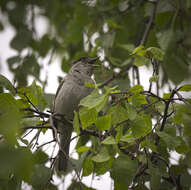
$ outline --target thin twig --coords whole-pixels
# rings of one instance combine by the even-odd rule
[[[106,80],[100,85],[98,86],[100,89],[107,85],[111,82],[117,78],[119,78],[120,77],[122,73],[126,72],[131,68],[133,64],[131,63],[129,64],[123,69],[118,73],[113,74],[111,77]]]
[[[149,34],[151,29],[152,29],[152,25],[153,25],[157,9],[157,7],[159,0],[157,0],[153,2],[153,6],[151,15],[149,21],[147,25],[141,41],[140,44],[141,45],[145,45]]]
[[[27,130],[30,129],[52,129],[52,126],[45,126],[41,125],[38,125],[34,126],[26,126],[21,129]]]
[[[37,110],[30,108],[24,108],[20,110],[23,111],[28,111],[38,114],[42,117],[44,117],[49,118],[50,116],[50,114],[45,113],[38,110]]]
[[[160,131],[163,131],[164,127],[165,127],[166,121],[168,117],[168,110],[173,97],[177,91],[174,89],[171,94],[170,98],[169,99],[166,103],[165,109],[164,112],[163,120],[161,126]]]
[[[21,137],[24,138],[28,135],[34,130],[32,129],[30,130],[25,134]]]
[[[39,112],[38,108],[32,103],[26,94],[27,93],[23,93],[24,96],[27,100],[32,106],[35,110]]]
[[[43,145],[38,146],[37,149],[38,149],[46,145],[56,141],[55,139],[54,139],[50,141],[42,144]]]

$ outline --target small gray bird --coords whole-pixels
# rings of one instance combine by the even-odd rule
[[[93,74],[94,63],[98,58],[99,57],[93,58],[83,57],[74,62],[68,74],[63,80],[59,86],[57,90],[54,102],[53,113],[53,120],[54,124],[58,131],[60,140],[61,149],[58,154],[58,170],[60,171],[64,171],[64,173],[67,169],[69,154],[69,149],[71,136],[73,129],[72,123],[70,121],[74,120],[73,119],[74,114],[74,110],[77,110],[80,100],[85,97],[91,93],[93,89],[86,86],[85,84],[86,82],[90,83],[94,83],[94,82],[91,77]]]

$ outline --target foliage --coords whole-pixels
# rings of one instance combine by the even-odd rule
[[[0,189],[23,189],[23,183],[31,185],[32,189],[59,189],[52,181],[54,174],[61,175],[56,169],[56,158],[44,152],[43,146],[52,143],[57,144],[57,134],[49,119],[51,113],[45,110],[50,110],[54,95],[43,92],[48,80],[40,79],[40,73],[43,68],[40,60],[50,57],[48,64],[52,64],[54,55],[59,56],[62,64],[61,69],[67,73],[70,67],[70,63],[80,57],[100,55],[103,57],[101,66],[95,71],[95,78],[98,86],[93,86],[94,90],[90,95],[81,100],[79,112],[75,111],[73,124],[77,140],[75,149],[78,155],[78,160],[71,159],[71,170],[76,174],[68,189],[94,189],[83,184],[83,177],[93,175],[100,176],[108,172],[114,182],[114,189],[118,190],[125,189],[190,189],[191,151],[191,101],[187,95],[191,93],[191,84],[184,83],[191,75],[190,65],[191,51],[191,27],[190,23],[191,11],[191,5],[190,0],[157,0],[153,1],[147,0],[105,0],[85,1],[74,0],[56,1],[0,0],[0,12],[4,17],[0,18],[0,32],[12,25],[15,31],[15,35],[9,44],[17,54],[8,58],[6,63],[14,78],[14,83],[8,80],[6,76],[0,75]],[[149,89],[143,86],[140,80],[140,66],[145,66],[146,69],[152,68],[153,72],[149,80],[150,84]],[[38,145],[40,134],[47,134],[50,129],[54,134],[53,139],[44,144]],[[46,18],[48,29],[43,35],[39,34],[37,21],[41,18]],[[171,158],[175,152],[180,154],[176,164],[172,163]],[[27,138],[31,131],[35,132],[32,140]],[[29,75],[34,81],[30,86],[28,82]],[[169,87],[169,92],[164,93],[164,88]],[[107,61],[110,67],[105,67]]]

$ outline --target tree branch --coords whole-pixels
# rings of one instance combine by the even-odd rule
[[[168,110],[173,97],[175,95],[176,91],[177,90],[173,90],[169,99],[166,103],[166,104],[164,112],[163,120],[161,126],[160,131],[163,131],[166,123],[166,121],[168,117]]]
[[[145,45],[149,34],[151,29],[152,29],[152,25],[153,25],[157,9],[157,7],[159,0],[157,0],[153,2],[153,7],[151,15],[149,21],[147,25],[141,41],[140,44],[141,45]]]

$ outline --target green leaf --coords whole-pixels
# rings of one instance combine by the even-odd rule
[[[71,66],[68,62],[68,61],[65,56],[62,58],[62,60],[61,67],[64,72],[67,73],[68,73],[71,67]]]
[[[173,37],[173,31],[171,30],[167,30],[162,33],[161,32],[157,33],[157,36],[156,34],[158,41],[158,42],[160,46],[163,50],[166,50],[168,47]]]
[[[136,94],[132,96],[128,99],[131,103],[132,101],[132,103],[135,107],[139,107],[144,104],[148,104],[147,103],[145,96],[141,94]]]
[[[179,152],[177,153],[182,154],[190,151],[190,148],[182,138],[183,137],[176,137],[179,139],[180,143],[180,145],[176,146],[175,150],[177,151],[175,152]]]
[[[187,92],[191,91],[191,84],[184,84],[186,85],[181,86],[178,91],[182,91]]]
[[[94,108],[98,111],[100,111],[103,107],[105,103],[107,100],[109,93],[104,94],[100,94],[98,90],[99,89],[95,89],[91,94],[84,98],[80,101],[80,105],[81,105],[88,108],[88,109],[92,109]]]
[[[113,161],[113,158],[111,158],[106,162],[94,162],[95,166],[94,168],[94,172],[99,176],[104,174],[109,171],[110,171]]]
[[[109,32],[102,35],[97,39],[96,38],[96,42],[99,46],[100,44],[104,49],[108,50],[107,49],[112,47],[115,39],[115,32],[111,32],[109,33]]]
[[[116,128],[116,131],[117,133],[115,138],[117,143],[119,142],[123,134],[123,127],[124,126],[120,125]]]
[[[39,79],[40,69],[40,65],[39,65],[35,56],[36,55],[27,55],[22,61],[22,68],[25,73],[29,75],[29,74],[34,76],[38,79]]]
[[[16,100],[15,100],[11,94],[4,93],[0,93],[0,124],[1,122],[0,129],[0,134],[3,134],[4,138],[12,145],[16,143],[16,135],[20,127],[20,123],[21,117],[19,107]]]
[[[132,160],[127,156],[120,156],[114,161],[111,172],[111,176],[116,183],[123,185],[127,187],[131,184],[133,179],[136,174],[137,168],[138,168],[138,164],[136,160]]]
[[[44,152],[41,150],[37,150],[33,155],[33,159],[36,165],[37,164],[44,164],[47,160],[48,162],[48,155]]]
[[[93,162],[90,157],[89,157],[85,158],[85,159],[83,163],[83,171],[82,176],[88,176],[93,173],[94,167],[94,166]]]
[[[115,29],[122,29],[123,27],[117,24],[114,20],[110,19],[108,19],[107,22],[108,26]]]
[[[9,80],[7,78],[0,74],[0,87],[3,87],[10,91],[14,96],[16,94],[16,90]]]
[[[118,46],[128,51],[129,52],[133,52],[134,48],[135,48],[134,44],[119,44]]]
[[[4,179],[9,178],[10,173],[15,176],[27,182],[29,182],[29,180],[32,170],[33,166],[32,153],[30,152],[28,148],[23,148],[19,147],[15,148],[14,146],[10,146],[4,143],[2,144],[1,142],[0,147],[0,151],[1,155],[0,160],[0,169],[1,167],[0,176],[2,180],[2,178]],[[3,174],[4,176],[1,175]]]
[[[78,148],[75,150],[79,153],[85,152],[86,151],[90,149],[91,148],[86,146],[82,146]]]
[[[44,93],[44,97],[48,105],[47,106],[47,107],[52,108],[53,106],[54,101],[55,97],[55,94],[49,93]]]
[[[179,48],[175,48],[176,46],[176,42],[174,42],[169,48],[167,54],[166,53],[164,57],[163,64],[164,68],[169,79],[176,85],[180,85],[181,82],[186,79],[189,78],[190,75],[188,65],[188,59],[189,59],[185,53],[185,49],[180,46]]]
[[[136,139],[136,138],[133,137],[132,133],[128,131],[125,135],[120,138],[120,141],[129,143],[130,144],[135,143]]]
[[[105,130],[109,130],[111,126],[111,115],[104,115],[106,116],[98,117],[95,123],[97,128],[99,128],[97,129],[102,131]]]
[[[11,47],[19,51],[23,50],[25,48],[29,45],[29,43],[32,39],[32,32],[25,28],[22,28],[14,37],[11,41],[10,46],[11,44]]]
[[[130,105],[132,104],[126,103],[126,107],[128,115],[130,120],[134,120],[136,118],[137,114],[136,110],[135,110],[134,106]]]
[[[163,93],[163,98],[165,99],[169,99],[171,95],[171,93]]]
[[[141,146],[144,147],[150,148],[153,152],[157,152],[157,148],[153,141],[153,140],[148,137],[147,136],[145,140],[141,142]]]
[[[144,136],[148,134],[152,129],[152,122],[150,116],[148,115],[142,114],[144,115],[138,115],[135,120],[131,121],[131,126],[130,124],[132,131],[132,133],[135,138],[139,138]]]
[[[117,144],[116,139],[115,141],[114,137],[110,136],[108,137],[102,141],[102,144],[110,145],[113,144]]]
[[[178,124],[183,124],[183,121],[187,120],[185,119],[187,118],[183,118],[188,116],[189,118],[191,114],[191,109],[188,109],[190,108],[186,105],[182,104],[175,104],[176,107],[175,108],[176,111],[174,116],[173,121]]]
[[[128,113],[126,109],[120,105],[118,105],[120,104],[116,105],[112,107],[109,108],[108,113],[110,116],[111,114],[111,123],[114,125],[123,121],[127,120],[128,118]]]
[[[184,131],[184,136],[189,137],[191,140],[191,126],[190,128],[191,124],[191,119],[190,115],[184,115],[183,117]]]
[[[80,125],[79,121],[78,114],[75,110],[74,113],[74,117],[73,124],[74,130],[77,134],[78,136],[80,133]]]
[[[134,93],[139,93],[144,90],[143,86],[141,85],[137,85],[133,86],[133,87],[129,89],[129,92]]]
[[[151,176],[151,182],[150,180],[152,189],[156,189],[160,186],[161,182],[160,184],[161,176],[161,175],[158,168],[150,167],[149,168],[149,173]]]
[[[33,126],[37,125],[40,121],[40,118],[23,118],[21,122],[23,126]]]
[[[142,45],[141,45],[137,47],[133,50],[132,54],[137,54],[143,51],[144,50],[144,46]]]
[[[101,162],[105,162],[109,160],[110,158],[108,151],[106,147],[101,147],[101,148],[100,152],[91,158],[94,162],[99,162],[97,163]]]
[[[45,189],[45,188],[49,181],[51,177],[51,169],[46,167],[43,165],[36,165],[33,172],[31,176],[30,182],[35,189]]]
[[[161,49],[154,47],[150,47],[146,49],[147,54],[149,54],[149,58],[154,58],[158,60],[162,61],[164,57],[164,53]]]
[[[157,133],[159,136],[166,144],[170,149],[173,149],[181,144],[181,142],[179,138],[175,136],[171,136],[168,134],[167,133],[158,131]]]
[[[80,109],[79,113],[80,119],[82,125],[82,129],[85,129],[90,125],[96,122],[97,118],[97,114],[98,114],[96,110],[97,109],[91,108],[93,109],[89,109],[85,107],[81,108],[83,109]]]
[[[154,75],[156,76],[153,76],[149,78],[149,82],[157,82],[159,80],[159,76],[158,75]]]
[[[95,88],[95,84],[89,82],[85,82],[85,86],[86,86],[90,88]]]
[[[133,64],[138,67],[141,66],[146,65],[150,63],[150,60],[148,58],[141,56],[137,56],[139,55],[135,56],[135,58]]]
[[[30,101],[31,102],[41,110],[45,110],[44,109],[46,106],[47,105],[45,97],[40,86],[37,85],[35,81],[33,81],[33,82],[29,87],[23,88],[18,89],[18,95],[25,100],[28,102],[28,100],[26,100],[28,98]],[[27,97],[27,98],[25,97],[26,95]]]

